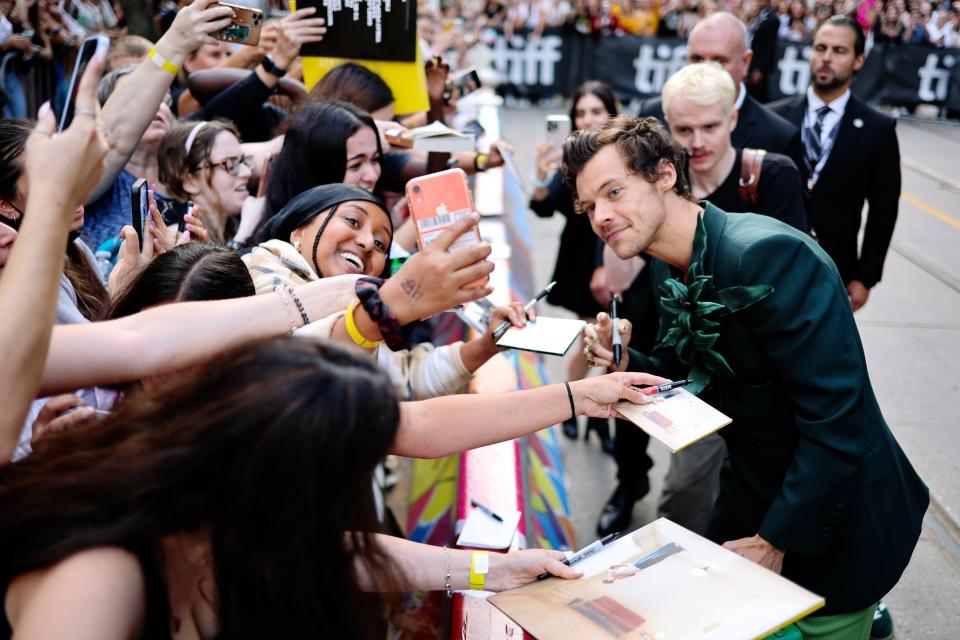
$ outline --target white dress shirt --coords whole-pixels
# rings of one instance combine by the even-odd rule
[[[820,141],[822,145],[825,142],[833,128],[839,124],[842,118],[851,95],[849,88],[843,94],[828,105],[831,109],[824,118],[820,134]],[[808,87],[807,92],[807,123],[809,121],[811,128],[817,119],[817,111],[826,103],[815,94],[812,88]]]

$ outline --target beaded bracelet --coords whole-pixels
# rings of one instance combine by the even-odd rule
[[[289,291],[281,285],[275,289],[283,304],[285,313],[290,321],[291,325],[289,332],[291,335],[302,325],[298,323],[297,313],[293,310],[292,302]]]
[[[384,281],[378,278],[368,277],[363,277],[356,280],[355,291],[361,304],[373,321],[377,323],[384,342],[391,350],[395,351],[409,348],[415,323],[402,327],[396,317],[391,314],[389,308],[381,299],[379,295],[379,290]]]
[[[448,547],[444,545],[443,549],[445,562],[444,585],[445,592],[447,597],[451,598],[453,594],[450,570],[450,564]]]
[[[280,284],[285,289],[295,304],[302,320],[302,326],[310,323],[310,320],[301,301],[293,287],[287,283]]]

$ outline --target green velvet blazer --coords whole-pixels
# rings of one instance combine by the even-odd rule
[[[653,288],[661,294],[661,324],[657,347],[647,356],[631,350],[630,369],[671,376],[709,378],[699,396],[732,418],[733,423],[720,431],[729,452],[721,476],[721,491],[707,536],[719,543],[758,534],[785,552],[782,575],[826,598],[821,614],[850,612],[872,605],[894,586],[907,565],[920,534],[922,518],[928,504],[928,491],[887,427],[871,387],[862,346],[844,286],[832,261],[810,237],[772,218],[752,214],[726,213],[707,203],[694,248],[695,275],[685,282],[680,273],[659,260],[652,265]],[[685,290],[693,281],[702,281],[697,291]]]

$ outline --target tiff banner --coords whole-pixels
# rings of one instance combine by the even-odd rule
[[[548,29],[540,38],[517,32],[511,39],[499,33],[493,46],[494,66],[503,78],[503,92],[533,97],[570,94],[577,85],[589,79],[601,80],[611,85],[622,101],[658,95],[666,79],[686,62],[686,45],[684,40],[627,36],[605,37],[598,40]],[[960,50],[903,45],[881,45],[871,49],[854,85],[854,93],[867,102],[897,105],[933,104],[960,111]],[[809,62],[811,48],[809,43],[780,42],[778,66],[769,79],[771,100],[802,93],[810,81]]]

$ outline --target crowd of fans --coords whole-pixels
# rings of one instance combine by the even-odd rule
[[[716,11],[729,11],[749,25],[771,4],[780,22],[779,38],[792,41],[808,41],[816,27],[834,14],[854,15],[874,43],[894,42],[942,47],[960,47],[960,3],[956,0],[774,0],[648,0],[442,0],[438,2],[420,2],[418,26],[428,52],[445,52],[456,67],[484,67],[490,60],[476,44],[492,42],[493,28],[511,34],[522,30],[541,34],[545,28],[559,28],[597,38],[610,34],[685,38],[700,19]],[[0,78],[0,101],[7,116],[22,117],[37,110],[44,100],[56,97],[63,86],[78,42],[93,32],[121,36],[130,32],[120,3],[103,0],[1,0],[0,5]],[[270,51],[278,32],[276,24],[265,29],[263,42],[259,47],[235,49],[223,44],[205,47],[185,68],[186,72],[214,66],[250,67]],[[176,7],[170,3],[154,3],[151,7],[158,31],[169,25]],[[264,7],[275,20],[285,13],[285,7],[275,1]],[[120,50],[137,52],[144,44],[130,35]],[[287,77],[298,78],[298,70],[293,67]],[[197,106],[186,97],[184,103]]]
[[[490,27],[512,32],[526,29],[538,34],[548,27],[562,28],[597,37],[611,34],[686,38],[693,26],[703,17],[716,11],[728,11],[750,25],[770,3],[755,0],[455,0],[441,3],[443,9],[430,15],[440,31],[456,41],[458,33],[469,42],[481,28]],[[958,32],[960,28],[960,2],[946,0],[937,3],[926,0],[777,0],[771,3],[780,21],[780,37],[794,41],[808,41],[816,27],[832,16],[840,14],[854,15],[867,33],[880,40],[948,47],[958,46]]]
[[[780,12],[783,37],[802,39],[829,14],[848,11],[886,37],[891,11],[905,41],[920,42],[938,32],[943,46],[954,43],[955,10],[920,5],[937,29],[901,20],[907,8],[841,0],[830,4],[688,1],[670,3],[463,2],[420,7],[429,111],[397,114],[391,86],[364,65],[341,63],[308,92],[302,82],[301,49],[324,38],[326,26],[312,7],[291,12],[271,4],[257,46],[227,45],[212,36],[232,23],[235,10],[214,0],[149,7],[156,38],[135,34],[119,5],[105,0],[18,0],[0,5],[4,120],[0,121],[0,382],[5,393],[0,418],[0,583],[5,601],[0,637],[163,637],[175,634],[233,637],[306,636],[381,637],[393,600],[369,593],[477,588],[498,591],[526,584],[545,571],[569,579],[577,576],[556,551],[526,550],[491,557],[421,545],[375,533],[389,521],[371,488],[387,453],[432,458],[518,437],[546,427],[586,415],[608,426],[616,401],[647,402],[637,387],[667,382],[654,374],[618,372],[501,396],[457,395],[480,366],[498,353],[492,330],[503,322],[521,327],[535,314],[516,303],[491,310],[488,331],[470,340],[434,345],[427,318],[489,295],[490,246],[482,242],[450,252],[480,221],[469,211],[420,251],[403,188],[410,179],[452,167],[472,174],[505,164],[509,153],[500,141],[482,140],[478,150],[435,154],[390,145],[388,130],[466,116],[450,69],[465,65],[482,28],[514,30],[565,26],[584,34],[686,35],[703,16],[723,7],[748,22]],[[73,122],[60,132],[57,124],[80,41],[94,32],[111,36],[110,51],[93,57],[77,89]],[[590,85],[573,101],[573,128],[594,133],[616,110],[610,87]],[[561,201],[572,217],[574,202],[544,156],[535,179],[545,216]],[[140,185],[148,186],[149,216],[131,225],[131,196]],[[585,317],[604,307],[592,277],[582,283]],[[595,273],[595,238],[584,230],[588,275]]]

